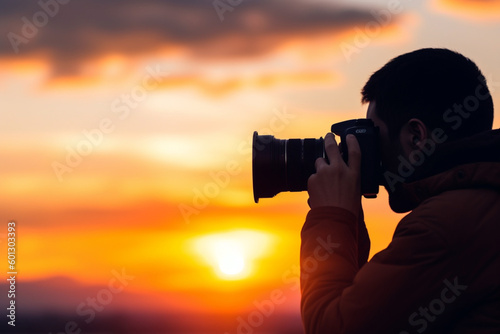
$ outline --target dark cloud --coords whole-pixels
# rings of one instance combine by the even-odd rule
[[[224,12],[222,21],[214,6],[214,0],[144,0],[140,1],[126,0],[73,0],[61,5],[55,0],[25,1],[7,0],[0,2],[0,37],[0,56],[18,57],[40,55],[48,56],[54,65],[54,75],[76,75],[82,63],[108,53],[119,53],[127,55],[142,54],[163,48],[184,49],[191,57],[216,58],[259,55],[267,53],[291,38],[304,38],[320,32],[336,33],[374,19],[368,10],[354,9],[297,0],[243,0],[240,5],[229,8]],[[40,25],[36,33],[26,27],[26,21]],[[229,3],[222,0],[218,3]]]

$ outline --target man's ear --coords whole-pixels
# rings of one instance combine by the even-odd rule
[[[421,150],[424,146],[425,141],[428,137],[428,133],[427,128],[424,123],[420,119],[412,118],[401,128],[400,137],[401,144],[405,152],[408,154],[412,151],[417,150]]]

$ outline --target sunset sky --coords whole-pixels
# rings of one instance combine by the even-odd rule
[[[366,105],[361,104],[360,91],[369,76],[396,55],[425,47],[447,47],[474,59],[487,78],[495,105],[500,106],[500,0],[372,0],[260,0],[226,1],[198,0],[18,1],[0,1],[0,248],[6,254],[7,221],[16,220],[18,231],[18,269],[20,312],[67,314],[84,329],[88,324],[76,308],[89,297],[98,296],[120,272],[131,278],[95,318],[114,313],[157,313],[176,324],[177,333],[192,327],[193,316],[206,317],[203,333],[236,333],[242,320],[247,320],[265,300],[275,300],[272,311],[254,333],[282,324],[284,318],[299,326],[298,262],[301,228],[308,210],[306,193],[282,193],[254,204],[251,183],[251,137],[254,130],[281,138],[318,138],[325,135],[334,122],[366,116]],[[372,242],[371,256],[386,247],[401,216],[390,211],[384,189],[376,200],[364,200],[365,217]],[[51,326],[53,332],[64,331],[64,321]],[[500,126],[498,109],[493,127]],[[7,305],[2,291],[0,306]]]

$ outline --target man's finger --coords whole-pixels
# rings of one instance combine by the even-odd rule
[[[357,139],[353,134],[349,134],[346,138],[348,151],[348,166],[358,172],[360,171],[361,165],[361,150]]]
[[[316,171],[320,170],[318,169],[326,165],[328,165],[328,164],[325,159],[320,157],[315,160],[315,165]]]
[[[328,158],[331,164],[339,165],[342,160],[338,145],[335,139],[335,137],[332,133],[328,133],[325,137],[324,143],[325,147],[325,151]]]

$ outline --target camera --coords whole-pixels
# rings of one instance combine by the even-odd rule
[[[271,198],[281,192],[288,191],[297,192],[307,190],[308,179],[315,171],[315,162],[317,158],[322,157],[328,161],[325,151],[323,138],[317,139],[313,138],[280,140],[271,135],[259,135],[256,130],[253,134],[253,149],[252,172],[254,200],[257,204],[260,198]],[[348,153],[346,141],[346,136],[351,133],[357,137],[361,150],[361,194],[366,198],[376,198],[379,190],[380,170],[379,135],[379,128],[374,126],[371,119],[354,119],[333,124],[330,131],[341,137],[340,147],[344,161],[348,164]]]

